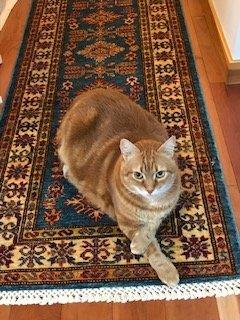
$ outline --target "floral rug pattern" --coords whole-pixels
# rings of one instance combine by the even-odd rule
[[[93,207],[64,179],[56,151],[55,134],[61,120],[74,97],[84,91],[99,87],[113,87],[125,93],[158,118],[168,131],[169,135],[175,135],[177,139],[177,153],[183,191],[177,208],[159,230],[157,235],[163,251],[177,265],[182,281],[197,281],[201,278],[227,277],[234,276],[239,272],[229,230],[234,228],[226,217],[226,196],[219,188],[218,175],[222,174],[216,167],[218,161],[210,143],[206,128],[208,120],[200,109],[198,93],[194,86],[191,63],[182,28],[182,17],[177,0],[60,0],[34,0],[32,9],[15,74],[2,121],[0,148],[0,288],[35,285],[70,285],[82,287],[133,283],[160,283],[154,271],[142,256],[134,256],[130,251],[129,242],[116,225],[106,214]]]

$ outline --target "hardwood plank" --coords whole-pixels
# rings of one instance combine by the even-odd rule
[[[217,298],[217,303],[218,307],[219,315],[220,320],[239,320],[240,316],[240,309],[237,296],[229,296],[225,297]]]
[[[228,191],[230,196],[232,207],[234,214],[238,230],[240,230],[240,205],[239,207],[240,199],[240,192],[238,187],[236,186],[228,186]]]
[[[144,307],[147,302],[143,303],[145,302],[137,301],[139,302],[130,302],[125,304],[119,303],[117,303],[113,304],[113,320],[137,320],[135,319],[142,320],[146,320],[145,308]]]
[[[230,156],[229,155],[227,146],[221,125],[217,108],[214,101],[213,95],[212,88],[209,83],[206,70],[205,65],[202,59],[196,59],[197,67],[200,77],[200,82],[204,91],[204,96],[209,117],[212,126],[217,147],[220,157],[221,162],[223,167],[227,185],[237,185],[237,183]]]
[[[202,1],[200,0],[187,0],[190,13],[192,17],[200,17],[204,15],[203,9],[202,6]]]
[[[119,303],[113,304],[113,320],[147,320],[156,320],[160,319],[162,320],[166,320],[165,307],[165,301],[151,301],[145,302],[139,301],[137,302],[131,302],[124,304]]]
[[[62,317],[58,319],[65,320],[98,320],[112,320],[113,318],[113,304],[111,303],[76,303],[72,304],[68,304],[62,305],[62,309],[61,316]]]
[[[230,85],[226,87],[227,93],[233,107],[236,106],[238,107],[238,112],[239,110],[240,98],[240,84],[236,84],[234,85]]]
[[[9,320],[10,313],[11,307],[12,306],[7,306],[1,305],[0,308],[0,319],[3,320]]]
[[[219,58],[222,62],[221,67],[224,71],[225,75],[224,83],[226,83],[228,76],[228,63],[227,59],[225,55],[225,50],[223,46],[221,37],[218,30],[211,8],[209,4],[209,0],[201,0],[202,9],[206,20],[211,37],[211,40],[215,47]]]
[[[182,0],[182,5],[187,26],[188,32],[193,50],[194,56],[198,58],[201,57],[202,57],[201,51],[199,46],[196,33],[194,27],[190,11],[188,3],[188,0]]]
[[[169,320],[206,320],[220,320],[219,317],[217,304],[215,298],[206,298],[202,299],[194,300],[183,301],[185,300],[175,301],[170,301],[166,302],[166,319]]]
[[[237,179],[240,175],[236,172],[238,169],[238,163],[236,162],[239,154],[238,150],[236,151],[237,155],[233,157],[231,150],[234,149],[231,142],[227,137],[226,132],[223,130],[226,124],[221,123],[219,118],[220,108],[222,108],[222,103],[220,100],[218,109],[214,100],[214,96],[219,93],[213,94],[212,88],[209,83],[207,77],[206,73],[205,66],[202,59],[196,59],[197,67],[200,75],[200,79],[202,86],[204,89],[204,93],[206,104],[207,109],[210,117],[219,154],[221,163],[223,168],[224,176],[227,188],[229,193],[235,216],[238,228],[240,231],[240,219],[239,200],[240,202],[239,193],[239,187]],[[231,114],[233,110],[229,110],[224,112],[224,114]],[[226,130],[232,130],[230,125],[230,128]],[[224,116],[222,120],[223,122],[225,117]]]
[[[25,24],[27,19],[28,14],[31,3],[31,0],[19,0],[14,7],[9,16],[3,28],[0,33],[0,54],[2,55],[3,63],[0,67],[0,96],[2,96],[3,100],[5,99],[8,87],[10,82],[18,53],[22,38]]]
[[[198,41],[204,62],[206,66],[206,69],[209,82],[224,82],[226,78],[226,74],[224,70],[222,61],[218,54],[213,42],[205,17],[204,16],[202,17],[192,17],[195,30],[197,34]]]
[[[12,306],[11,309],[9,320],[60,320],[61,318],[61,310],[62,306],[60,304],[56,304],[54,305],[45,305],[43,306],[39,305],[19,306]]]
[[[222,129],[224,133],[226,143],[228,147],[229,153],[234,170],[238,186],[240,189],[240,168],[239,164],[240,154],[240,128],[239,113],[240,103],[238,103],[238,112],[234,112],[232,104],[231,99],[229,99],[229,94],[225,85],[221,83],[212,83],[211,86],[215,103],[218,107],[217,109]]]
[[[239,115],[240,105],[240,85],[233,85],[229,86],[226,86],[226,91],[228,99],[229,107],[229,108],[233,114],[233,118],[235,119],[235,125],[237,126],[238,132],[239,133],[240,131],[240,119]],[[237,176],[238,185],[240,185],[240,178],[238,173]],[[239,167],[238,163],[236,163],[236,167]],[[239,138],[239,134],[238,136],[238,142],[240,141]],[[233,141],[230,142],[233,144]]]
[[[166,311],[165,306],[166,302],[164,301],[150,301],[145,303],[146,311],[146,320],[167,320],[166,315]]]
[[[60,320],[78,320],[78,309],[81,309],[78,307],[78,303],[75,303],[71,304],[66,304],[62,305],[61,316]]]

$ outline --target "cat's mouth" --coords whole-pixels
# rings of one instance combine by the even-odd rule
[[[165,193],[171,189],[172,185],[172,181],[171,183],[170,181],[159,187],[154,189],[151,193],[147,191],[147,190],[143,188],[139,188],[138,186],[134,186],[134,188],[133,193],[142,197],[150,201],[155,201],[161,198]]]

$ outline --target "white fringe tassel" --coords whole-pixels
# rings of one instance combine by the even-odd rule
[[[90,288],[86,289],[59,289],[37,290],[2,291],[0,291],[0,304],[9,305],[19,305],[38,304],[42,305],[58,303],[65,304],[65,303],[82,302],[119,302],[124,303],[130,301],[136,301],[140,300],[144,301],[153,300],[183,300],[209,297],[213,296],[220,297],[231,295],[240,295],[240,279],[235,280],[221,281],[215,281],[203,283],[181,284],[173,288],[170,288],[164,285],[160,286],[156,285],[145,286],[117,287]]]

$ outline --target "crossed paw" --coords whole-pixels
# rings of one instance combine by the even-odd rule
[[[144,253],[146,250],[152,239],[150,238],[145,234],[138,232],[137,231],[133,238],[131,242],[130,247],[132,253],[135,254],[139,255],[144,254]]]

